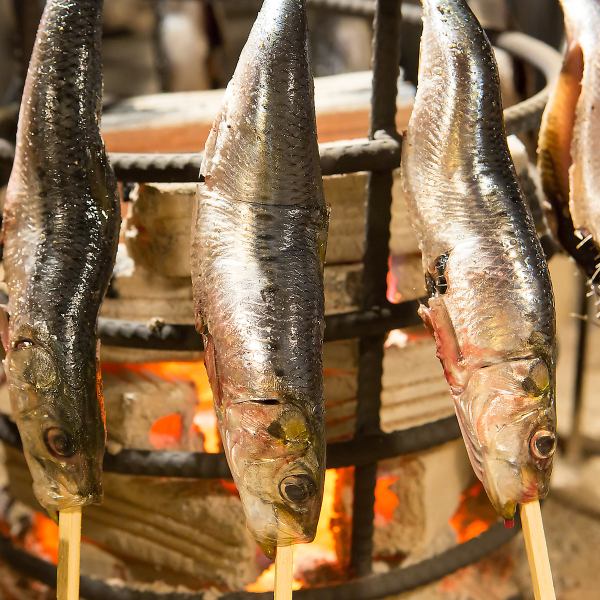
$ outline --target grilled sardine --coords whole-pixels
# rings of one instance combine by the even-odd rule
[[[224,103],[206,144],[202,170],[206,182],[200,185],[193,235],[192,269],[197,325],[205,340],[205,363],[211,381],[221,433],[229,464],[239,491],[251,531],[267,553],[278,545],[309,541],[314,537],[321,504],[325,464],[323,409],[322,353],[324,314],[322,269],[327,227],[327,212],[324,200],[317,142],[312,80],[307,53],[305,0],[265,0],[226,92]]]
[[[102,0],[48,0],[39,30],[28,73],[20,114],[15,161],[8,186],[4,217],[4,265],[9,295],[9,328],[4,337],[7,354],[5,363],[11,402],[34,483],[35,494],[44,507],[52,511],[99,501],[101,497],[101,469],[105,440],[103,405],[97,358],[96,324],[99,308],[108,285],[116,253],[119,228],[119,206],[115,181],[106,158],[99,130],[101,103],[101,38]]]
[[[499,77],[491,45],[464,0],[423,0],[424,18],[418,90],[403,149],[402,176],[412,222],[420,243],[429,299],[419,312],[434,333],[438,352],[455,404],[456,412],[474,470],[483,483],[494,506],[505,519],[512,519],[517,504],[546,495],[556,441],[555,412],[555,321],[553,295],[546,261],[520,190],[507,145],[503,121]]]
[[[598,269],[600,265],[600,59],[600,0],[561,0],[564,14],[567,37],[567,47],[561,71],[551,94],[543,117],[538,146],[538,164],[544,191],[553,208],[558,236],[563,246],[585,271],[597,296],[600,292],[597,285]]]

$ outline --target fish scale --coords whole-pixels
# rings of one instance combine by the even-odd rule
[[[323,195],[311,74],[308,60],[306,32],[306,9],[304,0],[265,0],[226,92],[222,108],[207,141],[201,171],[205,182],[200,185],[194,226],[191,263],[197,327],[205,340],[205,361],[211,384],[225,451],[252,533],[267,553],[273,553],[275,546],[309,541],[314,538],[323,494],[325,462],[322,356],[324,322],[323,265],[328,216]]]
[[[96,323],[101,302],[107,289],[116,254],[120,222],[120,213],[115,179],[107,160],[99,129],[102,86],[101,60],[102,0],[49,0],[46,4],[29,67],[19,121],[15,161],[8,186],[4,217],[4,264],[9,295],[9,327],[3,338],[8,348],[6,363],[11,402],[34,481],[34,490],[41,504],[50,511],[99,501],[101,494],[101,468],[105,439],[103,401],[98,379]]]
[[[598,268],[600,264],[600,201],[598,195],[600,183],[600,137],[597,132],[600,112],[600,54],[598,42],[598,29],[600,25],[600,0],[561,0],[565,21],[567,45],[562,68],[552,90],[542,119],[538,147],[538,167],[544,191],[553,209],[550,220],[562,245],[580,265],[588,277],[595,302],[596,314],[600,305],[600,289],[598,285]]]
[[[417,94],[403,146],[402,180],[411,221],[419,240],[430,296],[419,312],[434,334],[438,353],[451,389],[459,421],[474,470],[484,484],[495,507],[506,519],[511,519],[518,503],[546,494],[552,455],[541,456],[539,449],[550,439],[553,453],[556,439],[554,399],[555,363],[555,321],[552,289],[545,258],[520,190],[505,138],[499,77],[491,44],[464,0],[423,0],[424,22]]]

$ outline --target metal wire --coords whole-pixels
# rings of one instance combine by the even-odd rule
[[[391,139],[398,139],[395,122],[396,112],[397,84],[400,60],[400,0],[379,0],[376,4],[373,43],[373,77],[371,106],[370,139],[374,140],[379,136]],[[367,188],[365,247],[363,258],[363,290],[362,309],[367,310],[374,306],[385,306],[386,301],[393,177],[393,169],[380,169],[370,172]],[[358,382],[355,437],[377,434],[380,430],[380,414],[385,334],[372,332],[359,339]],[[377,476],[377,461],[355,467],[354,478],[350,566],[355,575],[362,576],[369,574],[372,568],[375,491]]]
[[[397,167],[400,163],[400,142],[392,136],[381,133],[377,139],[341,144],[321,144],[320,149],[323,174],[346,173],[361,170],[383,170]],[[100,320],[100,333],[104,342],[110,345],[169,350],[201,350],[201,343],[192,326],[167,324],[159,327],[150,327],[142,323],[135,323],[113,320]],[[126,181],[197,181],[201,155],[173,154],[112,154],[111,159],[120,179]],[[395,313],[398,318],[386,317],[389,328],[406,326],[415,322],[408,315],[414,314],[412,305],[403,310],[385,304],[384,308],[330,317],[327,321],[326,336],[328,340],[357,336],[367,332],[366,328],[382,326],[383,322],[377,316],[377,312]],[[560,67],[560,55],[547,45],[521,33],[511,32],[498,35],[497,45],[541,70],[548,82],[552,79]],[[506,129],[508,134],[520,132],[537,127],[548,95],[548,86],[531,98],[505,110]]]
[[[342,144],[327,144],[320,147],[324,175],[370,170],[364,279],[364,295],[361,312],[327,317],[326,340],[360,337],[357,431],[353,440],[328,445],[328,467],[356,466],[356,482],[354,508],[352,564],[357,574],[368,574],[371,567],[374,489],[377,461],[424,450],[459,437],[458,425],[454,417],[410,429],[385,434],[379,430],[379,408],[384,331],[416,323],[415,302],[394,306],[385,301],[392,170],[400,165],[400,139],[395,135],[394,120],[398,58],[397,50],[399,1],[395,0],[376,0],[378,18],[375,23],[374,68],[371,139]],[[330,599],[365,600],[403,592],[434,581],[482,557],[508,540],[516,533],[495,525],[482,536],[421,563],[380,575],[370,575],[339,585],[301,590],[295,594],[300,599],[326,600]],[[143,451],[128,449],[105,458],[105,470],[133,475],[199,478],[225,478],[230,476],[224,454]],[[99,330],[104,343],[125,347],[183,350],[200,350],[201,346],[192,326],[157,323],[147,324],[100,319]],[[119,179],[126,182],[197,181],[201,156],[189,154],[112,154],[110,158]],[[541,70],[548,81],[560,66],[559,54],[542,43],[522,34],[500,34],[497,44]],[[89,599],[136,600],[199,600],[203,594],[155,593],[135,591],[82,577],[82,595]],[[507,133],[520,132],[537,127],[548,93],[548,86],[534,97],[505,111]],[[56,581],[54,567],[13,547],[7,538],[0,538],[0,552],[8,563],[51,585]],[[6,417],[0,417],[0,439],[13,446],[20,446],[17,429]],[[258,594],[236,592],[222,596],[228,600],[272,597],[270,593]],[[359,4],[346,0],[314,0],[331,8]]]
[[[534,129],[538,126],[549,92],[549,83],[560,68],[561,60],[560,54],[548,45],[522,33],[508,32],[498,35],[497,45],[540,70],[548,83],[540,92],[533,97],[508,108],[504,112],[506,130],[508,135]],[[124,182],[197,182],[202,158],[201,153],[193,154],[164,154],[158,153],[148,154],[110,153],[110,159],[118,179]],[[384,138],[373,140],[360,140],[347,143],[320,144],[321,164],[324,175],[341,174],[367,170],[382,170],[399,167],[400,163],[400,145],[397,139]],[[0,157],[0,161],[11,162],[14,157],[14,148],[12,152],[4,151]]]
[[[504,110],[506,129],[508,135],[521,133],[534,130],[539,126],[542,114],[546,105],[551,85],[559,71],[562,63],[562,57],[554,48],[532,37],[520,32],[505,32],[498,35],[496,39],[496,45],[512,55],[537,68],[544,76],[546,84],[542,90],[533,96]]]
[[[118,179],[125,182],[198,182],[202,153],[156,154],[111,153],[109,157]],[[397,140],[382,136],[376,140],[360,139],[349,142],[336,142],[320,144],[321,169],[324,175],[345,174],[364,170],[394,168],[400,164],[400,147]]]
[[[372,575],[336,585],[304,589],[294,592],[294,597],[298,600],[372,600],[412,590],[435,581],[481,559],[510,541],[521,528],[505,529],[502,524],[497,524],[476,538],[456,546],[431,558],[405,568],[396,569],[382,575]],[[103,581],[84,576],[81,579],[81,596],[89,600],[207,600],[205,593],[160,592],[135,590],[124,586],[111,585]],[[9,565],[29,576],[33,576],[39,581],[52,587],[56,587],[56,566],[15,547],[8,538],[0,535],[0,554]],[[220,600],[272,600],[273,596],[272,592],[257,593],[247,592],[232,592],[221,595]]]
[[[508,135],[534,130],[539,124],[549,93],[550,83],[560,68],[561,62],[561,55],[548,45],[522,33],[516,32],[507,32],[499,35],[496,42],[499,47],[539,69],[546,79],[547,85],[534,96],[504,110],[506,131]],[[341,174],[366,170],[384,170],[398,167],[400,163],[400,142],[393,137],[382,136],[373,140],[361,140],[348,143],[329,143],[320,145],[321,164],[324,175]],[[202,158],[200,154],[131,154],[111,153],[110,158],[118,178],[123,181],[147,182],[175,181],[184,182],[198,182],[198,175]]]
[[[351,440],[329,444],[327,448],[327,468],[339,468],[353,466],[361,467],[389,458],[421,452],[459,438],[460,434],[459,426],[454,415],[446,418],[410,428],[387,433],[379,431],[362,435],[358,434]],[[105,454],[104,471],[137,476],[167,477],[201,479],[230,479],[231,476],[224,453],[158,451],[125,449],[116,454]],[[0,441],[19,450],[23,447],[16,425],[5,415],[0,415]]]
[[[148,324],[140,322],[101,318],[99,322],[99,333],[103,344],[112,346],[169,351],[201,351],[203,347],[201,338],[197,333],[193,325],[179,324],[166,324],[159,321]],[[382,307],[377,307],[355,312],[331,315],[326,316],[325,341],[329,342],[346,339],[350,339],[370,334],[382,334],[393,329],[420,324],[422,320],[417,316],[418,300],[395,305],[387,303]],[[0,293],[0,301],[7,301],[6,296]]]

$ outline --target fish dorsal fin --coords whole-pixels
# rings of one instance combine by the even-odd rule
[[[427,305],[421,305],[418,312],[428,329],[432,332],[436,343],[437,355],[442,364],[446,378],[454,393],[459,393],[464,386],[465,380],[462,356],[454,328],[443,298],[439,297],[430,298]]]

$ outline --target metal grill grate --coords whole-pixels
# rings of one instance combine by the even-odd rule
[[[353,11],[374,18],[372,107],[369,139],[354,141],[345,145],[324,144],[320,146],[323,175],[369,171],[365,253],[363,258],[364,292],[361,311],[326,317],[326,341],[359,338],[358,404],[356,432],[352,440],[328,445],[327,467],[355,466],[355,472],[351,564],[356,579],[339,585],[300,590],[294,594],[299,599],[327,600],[337,598],[360,600],[400,593],[429,583],[478,560],[510,539],[516,533],[497,524],[480,536],[421,563],[380,575],[372,575],[374,494],[378,461],[427,449],[459,437],[459,428],[454,417],[391,433],[382,433],[379,421],[383,348],[386,332],[418,323],[415,301],[392,306],[386,299],[386,280],[388,265],[393,170],[400,165],[401,138],[395,127],[397,84],[399,65],[401,0],[381,0],[365,3],[354,0],[313,0],[311,5],[329,10]],[[115,456],[107,455],[105,461],[106,471],[135,475],[196,478],[228,478],[230,474],[223,454],[126,450]],[[191,325],[158,324],[154,325],[101,318],[99,328],[103,344],[123,347],[155,349],[202,350],[201,340]],[[110,158],[119,180],[126,182],[197,182],[201,156],[194,154],[112,154]],[[540,70],[548,82],[561,62],[558,53],[546,45],[519,32],[498,35],[495,44]],[[204,594],[140,592],[83,576],[80,593],[89,600],[200,600]],[[536,129],[548,95],[545,89],[533,97],[504,111],[508,134]],[[8,563],[47,584],[56,585],[55,567],[13,547],[9,539],[0,537],[0,553]],[[20,441],[16,427],[5,417],[0,417],[0,440],[19,448]],[[231,600],[273,597],[271,593],[235,592],[221,597]],[[10,148],[0,153],[0,161],[10,162],[12,156]]]

